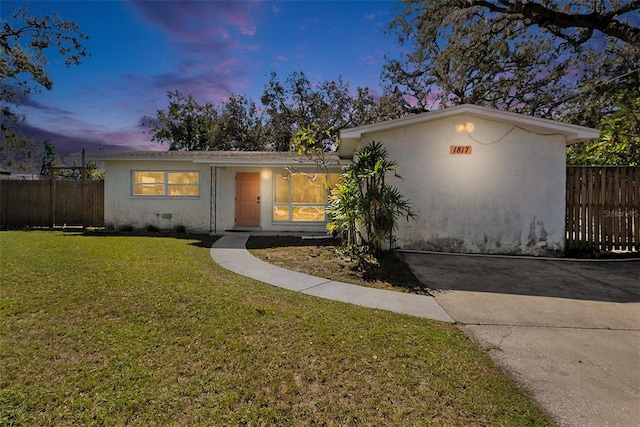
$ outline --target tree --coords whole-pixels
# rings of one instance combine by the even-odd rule
[[[2,142],[0,145],[0,167],[15,173],[38,173],[39,171],[41,152],[42,148],[32,140],[25,137],[10,127],[10,129],[2,131]]]
[[[561,60],[567,49],[554,46],[553,39],[528,33],[525,25],[492,19],[491,12],[475,9],[460,8],[453,2],[438,0],[418,1],[408,0],[401,3],[398,14],[388,29],[396,34],[400,43],[410,48],[410,52],[398,59],[390,58],[384,68],[383,76],[387,81],[387,87],[395,86],[413,98],[416,105],[422,111],[466,103],[482,105],[537,115],[546,115],[557,99],[568,92],[564,77],[574,62]]]
[[[534,1],[524,2],[517,0],[456,0],[456,5],[461,8],[468,9],[476,7],[485,9],[507,18],[520,21],[524,18],[528,21],[575,45],[582,45],[591,39],[596,31],[620,40],[626,43],[640,47],[640,28],[636,26],[640,21],[637,20],[640,7],[640,0],[626,1],[587,2],[583,1],[544,2],[538,3]],[[631,16],[636,16],[635,20],[627,20]]]
[[[2,59],[0,63],[0,78],[2,82],[2,89],[0,93],[2,101],[11,104],[18,104],[20,96],[28,96],[33,89],[41,89],[52,90],[53,83],[46,69],[48,62],[44,52],[50,48],[57,48],[59,53],[64,59],[66,66],[79,65],[81,58],[87,56],[87,51],[82,45],[82,41],[88,40],[88,36],[80,32],[78,25],[70,21],[59,18],[54,11],[52,16],[36,17],[28,15],[28,7],[15,10],[11,20],[2,19],[2,31],[0,35],[0,45],[2,49]],[[3,114],[7,112],[14,114],[7,106],[3,106]]]
[[[318,167],[325,173],[325,190],[329,189],[328,175],[329,173],[328,168],[330,164],[327,154],[329,151],[333,151],[338,148],[339,139],[332,131],[332,129],[327,129],[322,133],[318,132],[320,125],[313,123],[300,129],[291,140],[291,148],[300,155],[304,155],[310,160],[314,161]]]
[[[640,70],[626,77],[622,82],[616,81],[610,83],[615,84],[615,90],[604,91],[608,94],[607,101],[610,105],[610,112],[601,119],[599,125],[601,136],[598,140],[570,146],[567,151],[567,164],[604,165],[623,165],[640,166]],[[604,96],[596,88],[592,97],[597,99],[592,102],[597,110],[599,104],[597,100]],[[588,109],[583,117],[574,117],[573,120],[587,122],[591,114]]]
[[[80,167],[84,164],[86,171],[86,177],[88,180],[95,181],[104,180],[104,170],[101,172],[97,163],[92,161],[84,161],[83,163],[84,149],[80,152],[73,153],[63,159],[62,166],[70,168],[58,171],[58,176],[69,178],[76,180],[80,180],[82,176],[80,169],[73,169],[73,167]]]
[[[57,153],[57,149],[53,143],[47,138],[43,142],[43,149],[42,164],[40,170],[40,175],[49,175],[52,167],[60,166],[60,161],[59,157]]]
[[[404,216],[407,220],[416,216],[411,209],[409,201],[400,194],[397,189],[386,182],[387,174],[392,173],[397,177],[398,163],[387,158],[387,150],[381,143],[373,141],[357,151],[354,157],[354,162],[350,165],[342,176],[339,184],[332,192],[330,214],[332,220],[327,227],[330,232],[341,230],[347,234],[346,242],[352,245],[360,239],[364,240],[371,252],[377,256],[381,255],[382,245],[386,242],[392,244],[394,240],[393,233],[397,226],[397,220]],[[357,226],[362,226],[364,234],[357,232]]]
[[[330,234],[339,234],[342,238],[345,246],[352,255],[359,253],[358,247],[360,242],[364,240],[357,227],[359,219],[361,218],[361,190],[359,181],[354,167],[347,167],[334,189],[332,189],[329,197],[330,207],[328,211],[331,221],[327,223],[327,229]]]
[[[403,116],[409,111],[409,106],[400,91],[385,93],[376,100],[368,88],[357,88],[357,96],[353,97],[349,91],[349,86],[341,80],[313,83],[301,72],[294,72],[282,83],[273,72],[261,98],[263,108],[259,108],[254,102],[245,96],[232,94],[228,101],[215,105],[211,102],[200,105],[191,95],[185,96],[177,91],[168,93],[169,107],[165,110],[158,110],[156,118],[146,118],[142,121],[148,128],[153,141],[170,144],[170,150],[222,150],[255,151],[267,150],[282,151],[295,151],[315,157],[329,151],[335,151],[340,129],[363,125]]]
[[[87,56],[86,48],[81,43],[89,38],[79,31],[79,27],[71,21],[59,18],[55,13],[50,16],[36,17],[29,15],[27,7],[15,10],[11,19],[2,19],[2,30],[0,34],[0,45],[2,49],[2,55],[0,59],[0,89],[2,146],[0,146],[0,164],[5,167],[25,170],[27,163],[29,168],[33,168],[32,160],[37,157],[38,148],[33,142],[26,139],[19,129],[20,124],[24,121],[24,117],[15,111],[15,107],[34,90],[51,90],[54,84],[47,71],[48,60],[45,54],[48,49],[55,48],[63,58],[66,66],[78,65],[83,57]]]
[[[599,83],[638,67],[638,46],[625,40],[636,37],[613,37],[620,32],[611,28],[624,28],[634,35],[635,29],[624,20],[638,17],[638,1],[585,2],[581,0],[563,1],[550,1],[542,3],[504,0],[481,1],[405,0],[400,3],[398,14],[389,28],[410,51],[399,59],[390,59],[385,66],[384,76],[390,85],[396,85],[414,98],[417,105],[424,110],[466,103],[485,105],[540,116],[558,116],[586,85]],[[611,24],[604,28],[605,34],[597,32],[601,26],[585,16],[600,17]],[[554,21],[544,20],[547,15],[555,15]]]
[[[338,134],[339,130],[348,124],[353,101],[349,93],[349,86],[343,82],[341,78],[335,81],[326,81],[315,84],[310,81],[303,72],[295,72],[288,76],[283,85],[278,79],[277,74],[273,72],[261,98],[262,103],[268,115],[267,126],[268,130],[266,135],[272,148],[277,151],[289,151],[291,147],[291,141],[298,131],[314,123],[315,141],[324,141],[327,133],[330,137],[326,140],[327,144],[332,144]]]
[[[266,149],[265,136],[265,129],[262,115],[259,111],[254,102],[245,96],[239,95],[232,95],[227,102],[222,103],[218,117],[215,121],[214,138],[214,146],[239,151],[261,151]]]
[[[215,123],[218,118],[218,113],[213,103],[198,104],[191,94],[184,96],[178,91],[167,93],[169,105],[167,110],[158,110],[156,120],[147,119],[147,124],[151,127],[152,141],[164,143],[169,143],[169,150],[181,150],[185,151],[227,149],[227,146],[217,146],[214,137],[214,131]]]
[[[168,93],[169,106],[167,110],[157,110],[157,117],[153,119],[148,117],[143,120],[152,135],[152,141],[170,144],[169,150],[196,150],[206,151],[215,150],[258,151],[265,150],[263,117],[254,102],[242,95],[231,95],[228,101],[217,106],[210,102],[200,105],[191,95],[185,96],[177,91]]]
[[[515,0],[425,0],[405,0],[400,3],[397,15],[389,29],[397,34],[400,43],[409,47],[409,53],[399,58],[390,58],[384,69],[387,87],[395,86],[411,97],[419,110],[471,103],[607,129],[615,122],[636,124],[639,112],[636,100],[640,65],[640,46],[639,41],[640,3],[636,0],[615,0],[603,2],[587,2],[580,0],[521,1]],[[638,137],[637,127],[624,125],[628,140],[603,131],[603,138],[595,146],[616,152],[633,151]],[[569,161],[588,161],[577,146],[569,151]]]
[[[357,87],[357,96],[353,101],[350,114],[349,123],[349,127],[356,127],[398,118],[408,115],[412,111],[412,107],[403,96],[403,95],[396,87],[391,91],[386,91],[376,100],[368,88]]]

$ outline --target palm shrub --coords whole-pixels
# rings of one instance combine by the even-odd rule
[[[389,242],[391,247],[394,240],[393,233],[397,226],[398,219],[402,217],[414,218],[409,201],[401,195],[397,189],[386,182],[387,174],[393,172],[395,177],[400,177],[397,173],[398,163],[387,158],[387,150],[381,143],[373,141],[356,152],[354,161],[341,176],[340,184],[331,191],[329,214],[332,220],[326,225],[331,233],[340,231],[348,248],[353,255],[361,255],[360,245],[365,245],[376,257],[381,254],[383,244]]]

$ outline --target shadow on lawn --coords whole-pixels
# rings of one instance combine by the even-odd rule
[[[216,240],[217,240],[221,237],[219,236],[204,234],[195,234],[166,231],[150,232],[146,231],[118,232],[101,231],[86,231],[81,234],[88,236],[107,236],[130,237],[164,238],[171,238],[183,240],[196,240],[191,245],[203,248],[210,249]]]
[[[15,231],[33,232],[52,231],[62,232],[66,235],[71,236],[106,237],[135,237],[158,238],[172,238],[184,240],[196,240],[190,245],[210,249],[216,240],[222,236],[203,234],[194,234],[171,231],[161,231],[153,232],[141,230],[127,231],[111,231],[102,229],[94,230],[83,230],[79,227],[52,228],[44,227],[42,228],[23,228]]]
[[[336,247],[340,244],[338,240],[332,238],[312,239],[303,239],[298,236],[251,236],[248,240],[246,246],[247,249],[266,249],[288,247],[310,246],[315,247]]]
[[[339,281],[350,281],[347,279],[356,279],[356,283],[378,288],[394,288],[399,291],[429,295],[428,287],[419,281],[401,256],[396,251],[387,251],[374,263],[367,263],[359,268],[358,263],[339,253],[340,240],[328,238],[320,239],[304,239],[294,236],[251,236],[246,245],[247,249],[273,250],[292,248],[289,254],[279,256],[279,265],[285,268],[289,266],[296,266],[295,270]],[[323,251],[325,260],[321,261],[316,251]]]

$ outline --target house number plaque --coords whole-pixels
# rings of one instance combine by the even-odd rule
[[[451,145],[450,148],[450,154],[453,155],[471,155],[472,153],[472,146],[463,146]]]

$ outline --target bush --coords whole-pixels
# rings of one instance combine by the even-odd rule
[[[387,150],[381,143],[374,141],[359,149],[354,156],[354,161],[341,176],[341,181],[331,192],[329,214],[332,220],[327,225],[328,231],[342,233],[348,247],[352,254],[362,258],[365,254],[360,246],[364,244],[369,245],[369,252],[376,257],[380,257],[383,244],[387,242],[391,248],[395,239],[393,233],[400,218],[404,217],[408,220],[416,217],[412,210],[408,199],[404,198],[396,188],[385,182],[386,174],[392,172],[394,176],[400,178],[397,174],[398,165],[395,161],[387,159]],[[364,232],[357,230],[360,225]]]

